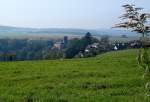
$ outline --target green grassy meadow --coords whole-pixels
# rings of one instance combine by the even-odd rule
[[[126,51],[111,52],[104,54],[98,56],[94,58],[79,59],[63,60],[54,60],[34,61],[30,61],[8,62],[0,62],[0,102],[144,102],[145,96],[144,86],[145,82],[142,78],[143,70],[139,68],[136,63],[136,54],[137,50],[124,50]]]

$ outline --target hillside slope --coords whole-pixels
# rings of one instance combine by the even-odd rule
[[[21,36],[33,36],[31,35],[42,36],[40,37],[50,35],[52,36],[57,35],[62,36],[66,35],[69,36],[74,35],[79,36],[83,36],[88,32],[90,32],[92,35],[97,36],[105,35],[116,36],[126,35],[130,36],[131,35],[135,37],[137,35],[136,33],[125,30],[107,29],[84,29],[62,28],[24,28],[20,27],[4,26],[0,26],[0,38],[2,37],[6,37]]]
[[[0,101],[3,102],[143,102],[144,98],[144,82],[142,79],[142,69],[139,69],[136,64],[136,50],[128,50],[126,51],[112,52],[101,55],[94,58],[80,59],[65,60],[43,61],[37,61],[15,62],[6,62],[0,63]]]

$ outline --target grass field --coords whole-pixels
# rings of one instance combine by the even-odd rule
[[[144,102],[144,80],[142,79],[143,71],[142,69],[139,69],[136,63],[136,50],[125,50],[127,51],[112,52],[101,55],[94,58],[80,59],[65,60],[43,61],[7,62],[0,62],[0,102]]]

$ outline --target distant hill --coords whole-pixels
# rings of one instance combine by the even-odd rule
[[[72,29],[68,28],[24,28],[18,27],[4,26],[0,26],[0,37],[4,37],[19,36],[23,36],[28,35],[26,36],[39,35],[37,36],[42,35],[40,36],[48,35],[52,36],[57,35],[61,36],[68,35],[68,36],[71,35],[83,36],[84,35],[88,32],[92,33],[92,35],[97,36],[106,35],[115,36],[119,36],[124,34],[125,35],[131,36],[135,36],[136,34],[132,32],[123,30],[109,29],[74,29],[70,28]]]

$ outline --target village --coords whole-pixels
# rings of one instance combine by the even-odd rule
[[[93,57],[97,55],[112,51],[116,51],[130,49],[136,49],[141,48],[142,44],[140,40],[135,40],[129,41],[123,42],[125,41],[110,41],[108,36],[102,36],[101,39],[100,39],[93,37],[91,33],[89,32],[84,36],[80,38],[69,38],[68,36],[64,36],[64,37],[58,40],[54,41],[48,40],[49,41],[33,40],[26,40],[22,41],[18,40],[9,40],[10,43],[4,43],[4,41],[7,42],[8,42],[5,38],[2,43],[1,41],[0,44],[7,44],[6,47],[8,50],[10,49],[9,47],[14,48],[12,47],[17,45],[22,47],[15,48],[17,49],[3,52],[3,49],[1,50],[0,55],[0,61],[6,61],[29,60],[48,59],[55,59],[82,58]],[[150,47],[150,43],[148,43],[147,46]],[[42,44],[40,45],[39,46],[39,41]],[[34,51],[36,51],[39,53],[34,53]],[[23,44],[24,42],[25,46]],[[17,43],[20,42],[19,44]]]
[[[81,57],[79,58],[85,57],[89,57],[94,56],[98,54],[107,52],[111,51],[115,51],[129,49],[136,49],[141,48],[142,44],[140,41],[141,40],[135,40],[124,42],[125,41],[120,42],[122,41],[117,41],[111,42],[110,43],[109,38],[104,38],[106,37],[102,38],[100,38],[102,39],[98,41],[87,45],[84,49],[83,51],[83,49],[77,52],[79,53],[74,56],[77,57]],[[63,36],[65,37],[61,40],[57,42],[55,42],[52,48],[52,49],[56,49],[61,51],[65,49],[66,49],[67,46],[70,41],[68,37],[69,36]],[[150,46],[150,43],[148,43],[147,46]],[[106,41],[101,40],[103,39]]]

